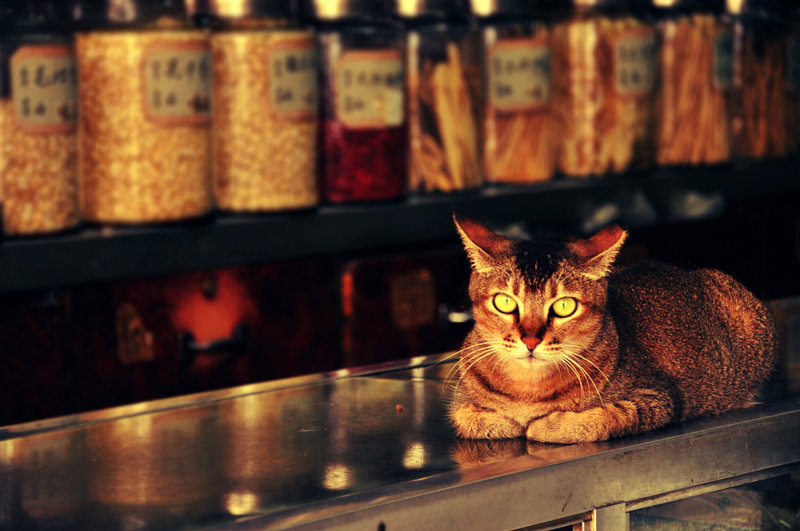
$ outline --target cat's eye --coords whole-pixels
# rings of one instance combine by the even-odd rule
[[[569,317],[577,311],[578,303],[574,297],[561,297],[552,304],[551,309],[552,314],[558,317],[563,318]]]
[[[499,293],[494,296],[493,301],[494,307],[500,312],[506,314],[510,314],[514,312],[517,308],[517,304],[514,298],[504,293]]]

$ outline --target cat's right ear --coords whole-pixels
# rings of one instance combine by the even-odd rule
[[[511,241],[494,233],[481,223],[454,214],[453,219],[473,268],[477,272],[485,271],[494,267],[494,258],[508,248]]]
[[[582,263],[582,269],[585,275],[592,279],[597,280],[607,275],[611,268],[618,253],[627,237],[627,231],[616,225],[611,225],[601,230],[589,238],[571,243],[569,247],[573,254],[579,258]]]

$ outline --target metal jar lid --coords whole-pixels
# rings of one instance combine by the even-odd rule
[[[187,14],[193,17],[209,17],[226,20],[263,17],[274,18],[289,18],[291,14],[291,2],[287,0],[185,0]]]
[[[550,3],[545,0],[469,0],[469,6],[471,14],[477,17],[508,16],[509,15],[528,15],[539,12],[547,8]]]
[[[80,29],[120,26],[141,26],[153,24],[160,20],[167,19],[184,21],[186,16],[183,0],[73,0],[73,18]]]
[[[773,15],[778,13],[780,9],[780,4],[779,0],[725,0],[725,7],[727,12],[734,15]]]
[[[458,0],[393,0],[391,3],[392,14],[397,17],[407,19],[427,18],[446,19],[462,16],[466,13],[466,2]]]
[[[724,10],[725,6],[725,0],[652,0],[652,7],[657,10],[662,10],[681,9],[720,12]]]
[[[320,22],[327,22],[357,20],[367,20],[386,17],[389,11],[387,4],[384,0],[299,0],[297,5],[301,19]]]

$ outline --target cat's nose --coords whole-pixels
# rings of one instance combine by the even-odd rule
[[[537,345],[541,342],[540,338],[533,336],[522,336],[521,340],[526,347],[529,351],[533,351]]]

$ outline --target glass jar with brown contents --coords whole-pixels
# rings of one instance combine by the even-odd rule
[[[780,158],[790,152],[790,142],[785,120],[788,115],[788,78],[786,56],[785,30],[778,17],[779,4],[777,0],[727,0],[726,8],[734,23],[734,91],[732,109],[733,156],[742,159]]]
[[[468,24],[465,10],[461,9],[460,3],[452,0],[423,0],[413,3],[396,0],[394,4],[394,14],[404,22],[406,29],[406,78],[409,130],[409,174],[410,189],[427,192],[452,192],[478,187],[482,182],[479,126],[480,122],[481,88],[480,34]]]
[[[570,0],[569,7],[560,17],[553,30],[554,64],[554,104],[557,117],[559,142],[558,167],[568,177],[582,177],[622,172],[632,168],[642,168],[652,164],[653,155],[653,96],[655,85],[656,55],[657,46],[654,24],[640,13],[641,2],[622,0]]]
[[[725,1],[689,0],[652,0],[657,14],[657,29],[660,41],[659,58],[659,83],[656,110],[656,156],[659,165],[693,165],[722,163],[730,160],[731,144],[729,111],[732,78],[733,36],[732,27],[723,15]]]
[[[28,235],[56,232],[78,225],[77,166],[77,84],[74,51],[70,35],[60,26],[68,12],[64,3],[50,0],[16,0],[0,3],[0,180],[3,192],[3,224],[5,233],[11,235]]]
[[[531,183],[549,180],[554,176],[556,157],[556,141],[552,86],[552,43],[551,26],[545,18],[545,1],[504,0],[495,2],[472,0],[470,13],[480,21],[484,59],[483,69],[484,81],[483,154],[487,182],[495,183]]]
[[[317,85],[316,50],[313,32],[293,25],[290,3],[284,0],[262,0],[255,2],[219,2],[207,0],[187,0],[187,9],[198,24],[211,27],[210,40],[212,59],[212,146],[213,188],[217,206],[225,210],[242,212],[277,211],[314,207],[318,202],[316,171],[317,117]]]
[[[76,39],[80,89],[80,139],[79,146],[81,211],[85,219],[102,223],[142,223],[178,220],[202,215],[211,209],[209,119],[211,74],[207,36],[203,31],[189,28],[182,2],[174,0],[76,0],[75,11],[79,31]]]

